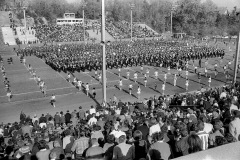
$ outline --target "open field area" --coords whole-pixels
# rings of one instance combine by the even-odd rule
[[[2,76],[0,76],[0,122],[13,122],[19,120],[19,114],[22,110],[28,115],[38,114],[47,112],[52,113],[59,111],[73,110],[81,106],[85,109],[87,109],[92,105],[101,104],[102,100],[102,86],[99,80],[95,76],[94,71],[77,72],[73,73],[75,77],[79,79],[84,83],[89,83],[90,87],[90,94],[92,88],[96,88],[96,98],[89,97],[82,91],[80,91],[70,83],[66,81],[67,74],[63,72],[57,72],[45,64],[43,60],[33,56],[26,57],[26,66],[21,63],[19,58],[10,47],[2,46],[1,53],[0,53],[4,60],[3,62],[5,67],[6,74],[9,79],[13,96],[11,102],[8,102]],[[170,95],[198,90],[202,87],[207,88],[208,86],[208,78],[204,76],[201,77],[201,81],[199,85],[197,74],[194,73],[194,66],[192,65],[198,66],[198,61],[193,62],[189,61],[189,88],[186,92],[185,85],[186,81],[185,76],[186,71],[182,71],[181,76],[177,80],[177,86],[173,85],[174,74],[178,72],[172,68],[169,75],[167,68],[148,66],[143,66],[143,74],[140,66],[135,66],[121,69],[121,73],[119,78],[119,73],[117,68],[107,70],[107,99],[113,98],[114,94],[119,99],[126,101],[141,101],[152,96],[162,94],[162,85],[164,82],[164,74],[167,73],[166,89],[164,93],[166,95]],[[229,52],[229,46],[223,45],[222,41],[217,43],[218,46],[225,49],[226,53],[222,61],[218,58],[210,58],[207,65],[208,73],[212,78],[211,87],[219,86],[225,83],[226,79],[222,67],[230,61],[232,61],[229,72],[232,77],[233,75],[233,54],[235,49],[232,42],[230,45],[231,49]],[[47,87],[47,97],[44,97],[39,88],[36,82],[27,69],[29,63],[36,71],[36,75],[41,77],[44,81]],[[51,95],[56,93],[56,108],[53,108],[50,103]],[[144,87],[144,75],[149,68],[150,72],[146,87]],[[214,64],[218,63],[218,74],[216,78],[214,76]],[[128,87],[131,82],[133,86],[132,96],[129,95]],[[141,89],[141,94],[140,99],[137,99],[137,88],[139,85]],[[119,90],[118,85],[121,78],[123,81],[123,86],[122,90]],[[136,72],[138,73],[137,83],[134,82],[133,74]],[[7,58],[13,57],[13,64],[8,64]],[[158,79],[155,79],[154,74],[157,69],[159,75]],[[206,59],[202,59],[202,67],[205,65]],[[130,79],[127,79],[127,71],[130,71]],[[200,68],[199,70],[203,75],[204,71],[204,68]],[[157,84],[157,87],[155,91],[155,84]],[[74,81],[72,77],[70,81]]]

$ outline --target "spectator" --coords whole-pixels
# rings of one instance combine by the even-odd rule
[[[55,155],[55,159],[61,159],[59,158],[64,157],[64,151],[59,142],[58,141],[54,141],[54,145],[53,143],[54,148],[51,150],[50,155],[53,154]]]
[[[240,111],[234,110],[236,111],[233,111],[234,120],[230,122],[229,127],[229,134],[230,132],[232,136],[239,141],[240,129]]]
[[[188,143],[189,148],[188,151],[191,155],[191,153],[195,153],[201,151],[202,151],[202,145],[203,147],[202,142],[202,141],[199,137],[198,135],[194,134],[193,134],[189,136],[187,141]]]
[[[168,160],[171,154],[171,150],[169,144],[168,144],[162,141],[164,141],[164,134],[161,132],[157,133],[155,134],[157,134],[156,141],[156,142],[151,145],[149,149],[148,155],[150,159],[159,159]]]
[[[46,141],[45,140],[41,140],[39,143],[39,150],[36,155],[36,156],[38,159],[39,160],[49,160],[50,149],[49,151],[46,147]]]
[[[135,160],[144,159],[147,157],[148,148],[147,147],[147,143],[146,141],[142,139],[142,132],[138,130],[136,130],[133,134],[134,140],[133,147],[133,151],[135,156],[134,158]]]
[[[104,152],[102,148],[100,147],[99,146],[97,139],[93,138],[92,140],[91,138],[91,147],[87,149],[86,154],[86,158],[89,159],[102,159],[103,157]]]
[[[133,160],[135,158],[135,154],[132,146],[128,144],[126,144],[126,137],[125,135],[121,135],[119,138],[119,144],[114,147],[113,152],[113,160],[124,160],[128,159],[129,160]]]
[[[78,135],[80,135],[79,139],[75,140],[71,149],[72,152],[75,153],[75,158],[78,159],[82,159],[83,157],[83,153],[89,146],[89,138],[88,138],[84,135],[87,134],[83,131]]]

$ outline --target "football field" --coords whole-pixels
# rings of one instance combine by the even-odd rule
[[[0,54],[3,58],[6,74],[9,80],[13,97],[9,103],[3,81],[3,76],[0,76],[0,122],[6,123],[9,122],[19,121],[20,112],[22,111],[27,115],[33,116],[35,114],[49,113],[54,114],[57,112],[69,110],[70,112],[81,106],[86,110],[92,105],[101,104],[102,100],[102,88],[101,81],[95,75],[95,71],[75,72],[71,78],[71,82],[66,81],[67,74],[63,72],[57,72],[47,65],[43,62],[45,61],[34,56],[30,56],[26,57],[26,65],[20,63],[20,59],[14,52],[12,48],[7,46],[2,46],[1,48]],[[163,94],[162,85],[164,82],[164,74],[167,74],[165,95],[172,95],[176,93],[183,93],[198,90],[202,87],[206,88],[209,86],[208,77],[202,76],[199,84],[197,73],[194,73],[194,66],[198,66],[198,61],[189,61],[189,73],[188,77],[189,81],[189,86],[187,91],[185,86],[186,80],[186,71],[183,70],[180,77],[178,77],[176,86],[173,85],[174,74],[178,73],[176,69],[171,69],[170,72],[165,68],[149,66],[144,66],[142,71],[140,66],[137,66],[122,68],[119,77],[119,72],[117,68],[107,70],[106,74],[107,80],[107,101],[115,95],[115,96],[123,101],[144,101],[145,98],[156,96]],[[224,48],[226,53],[222,61],[218,58],[202,59],[202,67],[206,67],[208,69],[208,73],[212,78],[211,87],[216,87],[226,83],[226,79],[223,70],[223,66],[231,62],[229,72],[232,79],[233,73],[234,61],[233,56],[235,48],[233,44],[230,44],[231,50],[229,50],[229,46],[221,45],[222,42],[219,42],[219,47]],[[40,76],[47,86],[47,96],[45,97],[41,92],[36,80],[35,80],[27,69],[29,63],[35,71],[37,76]],[[83,90],[79,90],[71,83],[74,76],[85,84],[88,83],[90,87],[90,96],[87,96]],[[51,95],[56,94],[56,108],[53,108],[50,103]],[[144,75],[148,69],[149,71],[149,76],[146,87],[144,85]],[[214,65],[218,64],[218,74],[215,79],[214,72]],[[91,92],[92,88],[96,88],[96,98],[92,97]],[[140,99],[137,98],[137,89],[139,85],[141,89]],[[129,95],[129,84],[133,85],[132,95]],[[7,58],[13,57],[13,64],[8,64]],[[136,84],[133,76],[134,72],[138,74],[138,78]],[[119,80],[122,79],[123,83],[122,91],[119,88]],[[153,76],[155,71],[158,71],[159,75],[157,79]],[[204,68],[197,69],[203,74],[204,72]],[[130,78],[127,77],[127,72],[130,72]],[[155,84],[157,87],[155,90]],[[239,80],[240,75],[238,75]]]

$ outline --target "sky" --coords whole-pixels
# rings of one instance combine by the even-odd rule
[[[233,7],[236,6],[237,6],[238,10],[240,9],[240,0],[211,0],[216,4],[218,5],[216,6],[223,7],[227,7],[228,10],[233,10]]]
[[[223,7],[227,7],[228,10],[233,10],[233,7],[236,6],[237,6],[238,9],[240,9],[240,0],[211,0],[216,4],[218,5],[216,6]],[[71,2],[78,1],[80,0],[66,0],[71,3]],[[204,1],[206,0],[201,0]]]

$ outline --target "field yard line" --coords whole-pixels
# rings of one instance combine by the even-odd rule
[[[126,70],[132,70],[130,71],[137,72],[131,68],[127,67],[128,68],[122,68]]]
[[[20,95],[29,94],[36,93],[40,92],[41,94],[41,91],[35,91],[31,92],[26,92],[14,94],[11,94],[17,96]],[[47,91],[51,91],[63,89],[72,88],[76,88],[73,86],[69,87],[67,87],[57,88],[45,90]],[[6,97],[4,96],[0,96],[1,97]]]
[[[12,104],[25,102],[29,102],[37,100],[42,100],[49,99],[50,101],[51,97],[40,97],[42,98],[37,98],[25,100],[17,101],[9,102],[1,103],[3,104],[7,104],[11,103]],[[59,97],[65,96],[73,94],[75,94],[77,93],[68,93],[66,94],[56,95],[56,98]],[[77,92],[78,95],[79,94],[83,95],[82,94],[86,95],[82,92]],[[108,87],[107,89],[115,88],[113,85],[112,87]],[[100,89],[96,89],[96,90],[100,90],[103,88],[98,88]],[[6,97],[8,96],[3,96]]]
[[[67,82],[65,77],[64,77],[59,73],[56,71],[55,71],[63,80],[64,78],[65,83],[66,81],[69,87],[72,86],[71,84]],[[42,60],[44,59],[40,59],[44,64],[46,63]],[[45,68],[49,67],[47,68],[52,68],[48,66]]]
[[[19,69],[17,70],[6,70],[6,72],[12,72],[21,71],[25,71],[26,69]],[[50,68],[48,67],[41,67],[37,68],[32,68],[35,69],[41,69]],[[26,68],[26,66],[24,67]]]
[[[118,76],[116,74],[108,70],[105,70],[108,72],[116,76]],[[121,76],[121,73],[120,76],[122,80],[127,80],[127,79]]]

